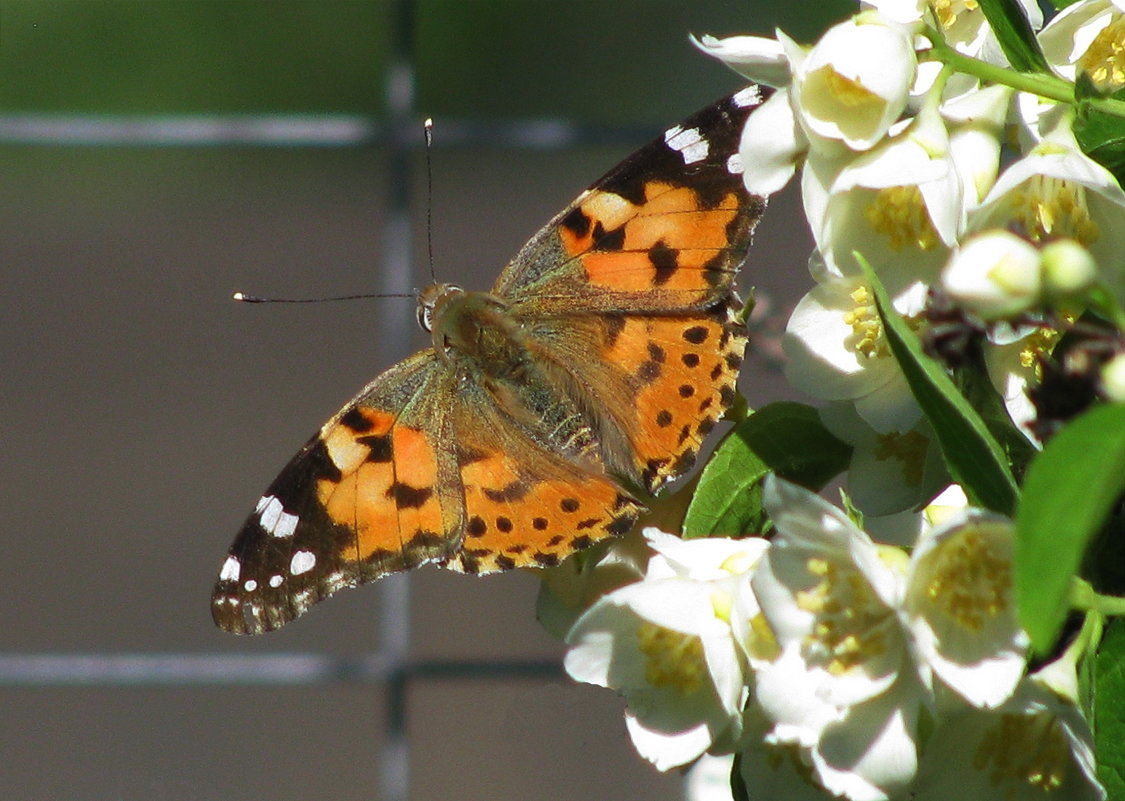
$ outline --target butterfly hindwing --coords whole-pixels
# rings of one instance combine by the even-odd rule
[[[601,469],[597,461],[561,456],[554,421],[544,426],[542,420],[523,422],[515,419],[482,387],[469,383],[455,408],[465,513],[464,539],[458,552],[445,566],[462,572],[485,573],[525,566],[550,568],[575,551],[581,550],[608,536],[625,533],[631,527],[642,507]]]

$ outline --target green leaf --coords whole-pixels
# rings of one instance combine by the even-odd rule
[[[1125,404],[1107,404],[1091,409],[1064,427],[1029,466],[1016,518],[1015,591],[1020,620],[1039,654],[1048,651],[1068,610],[1068,595],[1073,577],[1092,538],[1099,532],[1125,487]]]
[[[1029,22],[1018,0],[980,0],[980,5],[988,22],[996,36],[1013,69],[1023,72],[1051,73],[1050,69]]]
[[[963,488],[971,503],[1007,515],[1013,512],[1018,494],[1018,489],[1003,451],[977,412],[958,391],[954,383],[935,360],[924,354],[917,336],[893,308],[882,285],[866,260],[857,254],[876,301],[885,336],[915,398],[933,428],[951,475]]]
[[[1013,422],[1002,397],[989,377],[984,357],[978,353],[976,357],[970,359],[962,366],[954,370],[953,380],[960,392],[969,404],[980,416],[991,434],[995,438],[1014,474],[1020,477],[1028,464],[1040,451]]]
[[[1074,127],[1077,142],[1084,152],[1111,172],[1119,183],[1125,182],[1125,119],[1099,110],[1089,102],[1090,98],[1104,97],[1083,72],[1076,83],[1076,96],[1079,101]],[[1125,100],[1125,87],[1108,97],[1118,100]]]
[[[717,448],[701,473],[698,485],[684,519],[684,537],[760,533],[766,525],[767,518],[761,506],[761,481],[770,471],[813,490],[820,488],[846,468],[850,460],[851,448],[837,439],[823,426],[815,409],[799,403],[781,402],[765,406],[734,427]]]
[[[748,789],[742,775],[741,768],[742,755],[739,753],[735,753],[730,780],[732,801],[750,801],[750,797]]]
[[[1098,778],[1105,788],[1109,799],[1125,799],[1125,705],[1122,701],[1125,697],[1125,619],[1117,619],[1107,627],[1095,663],[1095,713],[1092,721],[1095,737],[1096,769]]]

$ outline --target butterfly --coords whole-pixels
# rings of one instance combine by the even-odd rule
[[[453,284],[433,284],[418,295],[418,318],[433,344],[380,374],[311,438],[263,494],[231,546],[211,596],[213,617],[219,628],[236,633],[260,633],[278,628],[336,591],[428,563],[475,575],[524,567],[549,567],[600,540],[629,531],[643,509],[642,500],[691,468],[703,439],[732,401],[747,338],[734,281],[766,202],[744,188],[738,146],[744,122],[766,93],[752,85],[674,126],[604,175],[537,233],[504,268],[490,293],[467,291]]]

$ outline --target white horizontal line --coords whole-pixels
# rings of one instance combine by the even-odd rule
[[[293,115],[277,114],[255,115],[89,115],[67,114],[2,114],[0,118],[0,142],[37,144],[144,145],[196,145],[241,144],[302,146],[334,146],[359,144],[376,138],[376,125],[371,119],[355,115]]]
[[[423,146],[422,123],[394,126],[367,116],[342,114],[176,115],[10,114],[0,114],[0,144],[131,146],[208,146],[241,145],[303,147],[346,147],[393,139],[410,148]],[[434,142],[436,147],[477,145],[536,150],[554,150],[594,144],[636,144],[655,132],[655,127],[590,125],[559,118],[545,117],[508,120],[480,120],[444,118],[436,119]]]
[[[246,655],[206,655],[186,654],[0,654],[0,686],[57,686],[61,685],[112,686],[205,684],[311,685],[333,683],[379,683],[395,677],[422,679],[562,678],[561,666],[553,661],[518,660],[500,661],[435,660],[394,665],[377,653],[347,657],[332,657],[308,654]]]

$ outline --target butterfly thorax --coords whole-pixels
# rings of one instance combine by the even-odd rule
[[[499,297],[488,293],[468,291],[452,284],[435,284],[419,295],[419,320],[430,330],[436,355],[471,386],[483,388],[503,411],[529,435],[577,462],[601,462],[598,440],[594,432],[598,427],[585,407],[574,394],[563,375],[544,359],[532,336]]]
[[[493,376],[509,375],[530,362],[522,328],[508,313],[506,303],[488,293],[467,291],[453,284],[439,284],[429,287],[421,293],[419,301],[419,316],[424,328],[430,331],[436,354],[449,365],[471,363],[482,375]]]

